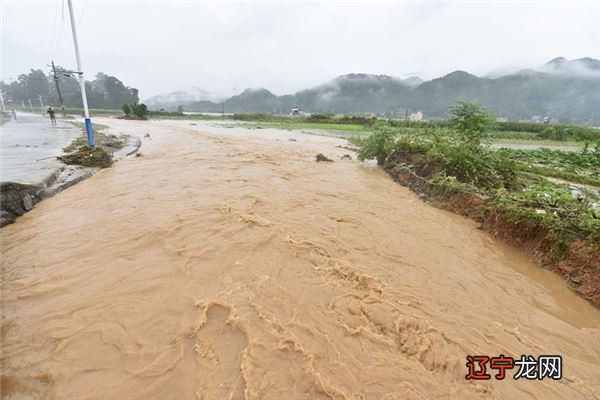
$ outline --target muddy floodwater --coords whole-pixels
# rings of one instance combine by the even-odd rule
[[[139,122],[98,119],[123,133],[145,135],[141,156],[127,159],[46,201],[0,232],[2,257],[2,397],[8,399],[428,399],[600,399],[600,313],[568,289],[562,279],[531,264],[523,255],[478,229],[473,222],[428,205],[374,167],[338,158],[349,151],[337,147],[344,140],[282,131],[234,129],[181,121]],[[562,355],[562,380],[514,380],[515,369],[508,371],[506,380],[465,380],[467,354],[495,356]],[[315,163],[316,152],[334,159],[335,163]]]

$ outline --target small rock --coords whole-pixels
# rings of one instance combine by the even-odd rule
[[[316,161],[319,162],[332,162],[334,161],[328,158],[324,155],[321,153],[320,153],[316,155]]]
[[[33,207],[33,201],[30,195],[29,194],[25,194],[22,201],[23,203],[23,208],[27,211],[31,210]]]
[[[340,158],[343,160],[352,160],[352,159],[351,155],[347,154],[345,154]]]
[[[10,224],[14,223],[16,219],[16,218],[15,214],[9,212],[4,210],[0,210],[0,227]]]
[[[292,142],[297,142],[297,140],[293,138],[289,138],[288,140]]]
[[[581,278],[580,278],[576,276],[571,276],[570,279],[571,282],[575,284],[581,284]]]

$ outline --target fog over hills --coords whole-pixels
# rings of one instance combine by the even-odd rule
[[[461,99],[476,101],[492,111],[498,117],[513,119],[530,119],[534,117],[547,116],[558,121],[600,125],[600,60],[585,58],[570,60],[558,57],[537,68],[516,71],[506,70],[497,70],[484,77],[479,77],[464,71],[454,71],[442,77],[423,82],[419,77],[402,79],[390,76],[357,73],[343,75],[323,84],[290,95],[278,96],[264,88],[247,89],[240,94],[224,100],[217,101],[199,90],[188,95],[182,92],[156,96],[147,101],[152,108],[162,108],[173,110],[182,105],[185,111],[220,112],[224,109],[230,113],[263,113],[286,114],[293,108],[299,108],[306,112],[373,114],[400,119],[410,112],[421,111],[427,119],[444,118],[449,108],[456,100]]]

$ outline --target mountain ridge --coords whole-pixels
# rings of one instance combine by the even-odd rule
[[[422,111],[427,119],[445,118],[449,108],[458,99],[477,101],[500,117],[510,119],[528,119],[547,116],[559,121],[600,125],[600,60],[587,57],[571,60],[558,57],[537,68],[520,70],[494,77],[486,76],[481,77],[462,70],[453,71],[441,77],[425,81],[414,77],[406,79],[380,74],[351,73],[342,75],[315,87],[304,89],[292,94],[277,96],[265,88],[247,89],[240,94],[219,102],[203,100],[183,104],[185,110],[201,112],[221,112],[224,106],[226,112],[287,114],[295,107],[307,112],[343,113],[348,114],[375,114],[392,118],[402,118],[409,112]]]

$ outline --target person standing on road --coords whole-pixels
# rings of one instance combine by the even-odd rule
[[[52,125],[56,125],[55,111],[54,111],[52,107],[49,107],[47,111],[50,117]]]

